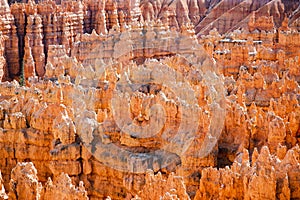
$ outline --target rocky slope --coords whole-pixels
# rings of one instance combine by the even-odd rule
[[[0,114],[0,199],[195,199],[300,199],[300,151],[299,147],[300,129],[300,66],[299,2],[290,0],[217,0],[213,1],[199,0],[152,1],[148,0],[117,1],[113,0],[99,1],[32,1],[17,3],[0,0],[0,7]]]

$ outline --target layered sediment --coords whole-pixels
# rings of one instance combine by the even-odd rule
[[[299,7],[296,1],[274,0],[258,1],[234,1],[230,0],[208,1],[113,1],[30,1],[22,3],[12,3],[2,0],[0,4],[1,27],[0,42],[0,120],[0,199],[7,199],[178,199],[300,199],[299,137],[300,133],[300,61]]]

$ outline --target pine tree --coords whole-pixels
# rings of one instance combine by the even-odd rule
[[[21,68],[21,72],[19,82],[20,85],[23,86],[25,85],[24,68],[24,61],[22,61]]]

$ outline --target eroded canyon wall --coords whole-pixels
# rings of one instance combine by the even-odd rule
[[[11,3],[1,0],[0,5],[1,26],[0,49],[0,94],[0,151],[1,187],[0,198],[7,199],[64,199],[99,199],[104,198],[123,199],[300,199],[299,162],[300,108],[299,31],[297,2],[280,0],[253,1],[183,1],[51,1]],[[163,111],[156,104],[162,105]],[[188,134],[195,129],[195,134]]]

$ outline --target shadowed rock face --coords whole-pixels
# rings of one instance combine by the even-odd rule
[[[300,199],[300,151],[299,147],[300,125],[300,66],[299,2],[290,0],[209,0],[141,1],[137,0],[123,1],[108,0],[104,1],[30,1],[22,3],[15,3],[2,0],[0,6],[0,116],[0,199],[185,199]]]

